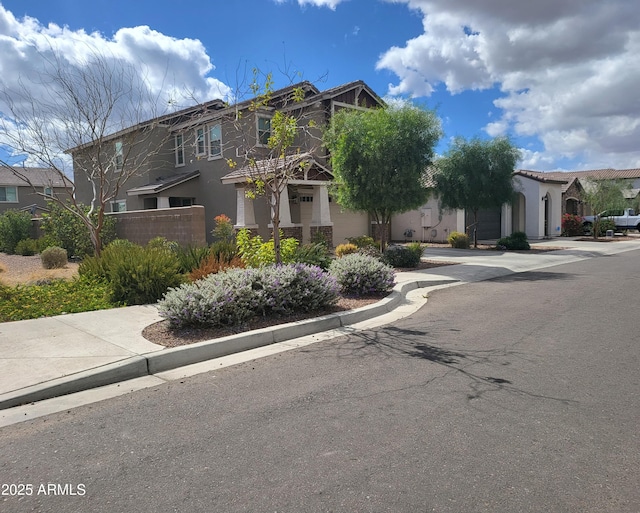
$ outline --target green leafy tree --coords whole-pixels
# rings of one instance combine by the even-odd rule
[[[6,210],[0,217],[0,251],[10,254],[14,254],[17,246],[19,242],[30,237],[31,233],[32,223],[31,217],[29,213],[16,210]]]
[[[474,247],[477,247],[478,210],[499,207],[513,199],[515,192],[512,176],[520,156],[519,150],[505,136],[490,140],[472,139],[468,141],[463,138],[456,138],[445,155],[436,161],[433,176],[435,187],[440,199],[441,207],[445,209],[466,209],[473,213],[473,232]]]
[[[333,117],[325,134],[325,142],[331,154],[331,161],[335,179],[333,190],[334,196],[340,205],[351,210],[366,211],[382,230],[380,243],[383,250],[388,236],[388,229],[392,215],[417,208],[427,202],[429,191],[423,185],[421,180],[425,170],[432,162],[435,146],[442,135],[440,123],[435,112],[407,105],[361,111],[348,109],[339,110]]]
[[[83,257],[95,254],[95,249],[90,232],[82,218],[74,213],[71,205],[62,205],[57,202],[49,202],[49,212],[43,215],[42,230],[45,234],[48,244],[64,248],[70,257]],[[113,216],[104,216],[100,233],[102,243],[107,244],[116,238],[116,222]],[[78,203],[76,208],[91,221],[95,222],[99,212],[90,212],[90,207]]]
[[[592,229],[594,239],[597,238],[600,232],[600,226],[603,219],[598,215],[607,210],[622,210],[627,206],[623,191],[630,185],[621,180],[609,179],[611,180],[589,180],[583,185],[582,199],[591,209],[594,215],[594,221]]]

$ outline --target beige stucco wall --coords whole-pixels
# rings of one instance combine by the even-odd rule
[[[458,211],[446,211],[440,212],[439,203],[436,197],[431,197],[428,202],[419,209],[407,212],[393,216],[391,224],[391,239],[394,241],[402,241],[406,240],[423,241],[445,242],[452,231],[464,231],[464,221],[459,219]],[[414,230],[413,238],[406,238],[403,233],[408,229]]]

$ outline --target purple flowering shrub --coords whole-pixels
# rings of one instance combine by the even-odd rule
[[[340,288],[335,278],[324,271],[320,267],[306,264],[297,263],[286,265],[265,267],[258,269],[261,273],[261,283],[264,288],[265,300],[265,314],[270,311],[281,314],[288,314],[296,312],[307,312],[314,311],[335,303],[338,298]]]
[[[158,311],[163,318],[167,319],[172,327],[177,328],[188,326],[220,326],[241,324],[258,315],[287,314],[302,311],[315,311],[336,302],[339,294],[339,286],[334,278],[316,266],[301,264],[289,264],[278,266],[264,266],[259,268],[239,269],[232,269],[208,276],[204,279],[169,290],[158,304]]]
[[[334,260],[331,264],[329,270],[330,274],[336,278],[343,294],[355,296],[372,295],[376,295],[385,293],[391,290],[394,284],[395,273],[392,267],[371,256],[356,253],[346,255],[339,259]]]
[[[158,309],[160,316],[169,321],[172,328],[179,328],[190,326],[220,326],[241,324],[254,316],[256,311],[262,309],[264,298],[260,289],[254,289],[254,284],[257,280],[255,269],[231,269],[223,272],[210,275],[205,278],[192,283],[186,283],[176,288],[170,288],[158,303]]]

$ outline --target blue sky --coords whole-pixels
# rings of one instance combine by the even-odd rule
[[[273,72],[278,86],[288,82],[279,70],[296,71],[322,89],[361,78],[382,96],[410,98],[438,111],[446,135],[437,150],[445,152],[452,137],[509,135],[524,153],[520,167],[539,170],[640,167],[640,102],[637,85],[640,79],[640,9],[627,0],[519,0],[231,0],[194,3],[159,0],[47,0],[0,0],[0,77],[19,77],[23,67],[37,65],[20,58],[25,45],[52,40],[61,53],[73,54],[83,39],[146,66],[148,70],[165,70],[164,81],[189,90],[201,102],[236,86],[239,74],[255,66]]]

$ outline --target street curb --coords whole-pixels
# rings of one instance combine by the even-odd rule
[[[140,356],[133,356],[120,361],[48,381],[4,394],[0,398],[0,410],[7,409],[12,407],[78,392],[140,377],[148,374],[147,367],[147,358]]]
[[[353,310],[337,314],[331,314],[317,318],[289,323],[277,326],[220,338],[215,340],[201,342],[180,347],[171,348],[160,352],[152,353],[147,356],[149,373],[153,374],[200,362],[305,336],[342,327],[385,314],[393,310],[404,298],[408,292],[417,288],[455,283],[459,280],[449,279],[442,280],[406,282],[396,285],[390,295],[378,302]]]
[[[378,302],[350,311],[275,326],[178,347],[164,349],[141,356],[133,356],[117,362],[66,376],[4,394],[0,396],[0,410],[86,390],[158,373],[232,354],[334,329],[347,326],[391,312],[403,301],[408,292],[420,288],[459,283],[459,280],[449,278],[440,280],[414,280],[397,284],[389,295]]]

